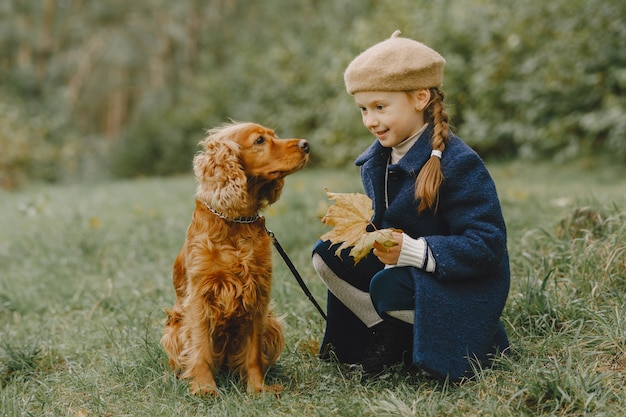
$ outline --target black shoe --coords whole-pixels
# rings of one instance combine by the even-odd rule
[[[412,326],[408,324],[390,320],[386,320],[372,328],[373,336],[370,344],[366,352],[362,365],[364,380],[374,378],[380,375],[386,367],[401,363],[405,360],[405,357],[410,357],[412,350]]]

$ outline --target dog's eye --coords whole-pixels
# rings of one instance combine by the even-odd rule
[[[255,144],[258,145],[263,144],[265,142],[265,138],[261,136],[256,139]]]

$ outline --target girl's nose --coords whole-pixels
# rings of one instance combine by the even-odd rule
[[[376,117],[373,116],[368,114],[363,116],[363,122],[365,126],[365,127],[370,128],[374,127],[378,125],[378,121]]]

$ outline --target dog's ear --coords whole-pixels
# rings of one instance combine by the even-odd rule
[[[234,208],[247,207],[248,202],[247,185],[247,178],[240,161],[238,144],[233,141],[208,138],[199,144],[205,148],[194,157],[194,173],[198,182],[197,197],[218,211],[227,214]]]
[[[285,180],[284,178],[280,178],[263,185],[259,193],[260,197],[259,199],[266,201],[268,205],[270,205],[277,201],[281,195]]]

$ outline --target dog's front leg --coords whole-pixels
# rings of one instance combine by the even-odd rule
[[[264,364],[262,348],[264,332],[261,328],[262,319],[258,319],[253,322],[250,342],[246,362],[247,384],[247,391],[250,393],[257,393],[265,391],[269,391],[277,393],[282,391],[282,387],[278,385],[264,385],[264,374],[266,370]]]
[[[191,379],[190,386],[190,392],[195,395],[200,396],[209,394],[213,396],[218,396],[219,392],[212,372],[206,364],[198,364],[189,369],[185,375],[189,374],[194,376],[185,376]]]
[[[185,357],[185,371],[182,377],[190,380],[190,390],[193,395],[219,395],[217,385],[212,371],[215,367],[213,351],[211,344],[211,336],[208,331],[209,325],[204,317],[192,308],[185,318],[190,330],[190,341]]]
[[[196,352],[189,357],[189,366],[182,377],[190,380],[190,390],[193,395],[204,395],[208,394],[217,396],[219,394],[216,382],[208,360],[208,354],[201,348],[197,348]]]
[[[253,329],[250,335],[251,340],[250,341],[246,359],[247,389],[248,393],[255,393],[263,391],[263,376],[262,357],[260,332],[258,330],[256,323],[254,323],[252,327]]]

